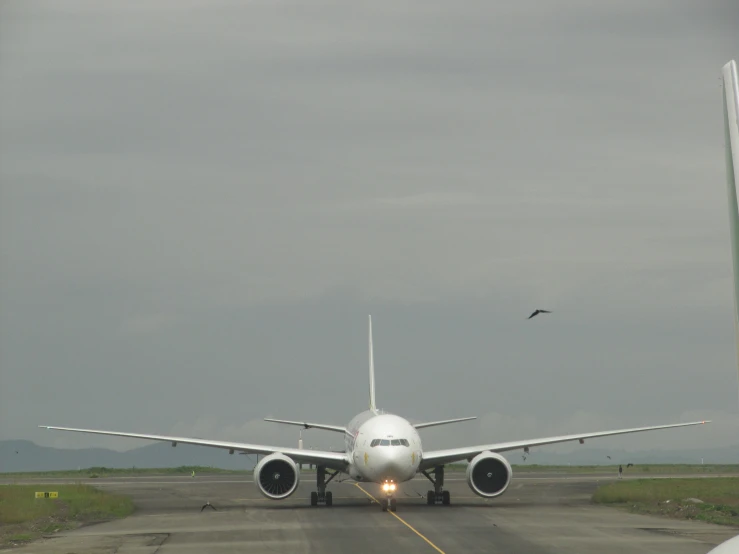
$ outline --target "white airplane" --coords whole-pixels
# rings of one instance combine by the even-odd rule
[[[736,178],[739,173],[739,80],[736,62],[732,60],[722,68],[724,128],[725,134],[726,170],[732,262],[733,275],[735,328],[736,342],[738,353],[737,361],[739,362],[739,219],[739,209],[737,203]]]
[[[703,421],[568,435],[440,450],[424,451],[418,430],[424,428],[475,419],[470,417],[413,424],[401,417],[378,410],[376,406],[371,315],[369,321],[369,409],[355,416],[346,427],[316,423],[268,419],[273,422],[331,431],[344,434],[345,452],[310,450],[193,438],[50,426],[38,426],[47,429],[136,438],[167,442],[206,446],[228,450],[230,454],[236,452],[264,454],[254,469],[254,483],[265,497],[276,500],[285,499],[297,490],[301,476],[298,463],[316,464],[317,490],[311,493],[311,505],[332,505],[332,493],[325,488],[338,473],[348,474],[353,480],[380,484],[384,493],[381,503],[383,511],[396,511],[396,484],[413,479],[419,472],[430,480],[435,488],[427,492],[427,504],[450,504],[450,492],[444,489],[444,465],[467,460],[466,481],[474,493],[485,498],[497,497],[505,492],[511,482],[512,469],[503,452],[577,440],[582,444],[587,439],[662,429],[700,425],[709,422]]]
[[[723,66],[722,71],[724,128],[726,160],[726,172],[730,230],[730,239],[733,269],[735,338],[738,351],[737,360],[739,364],[739,208],[737,204],[736,177],[739,173],[739,77],[737,73],[737,65],[735,60],[731,60]],[[715,547],[707,554],[739,554],[739,535]]]

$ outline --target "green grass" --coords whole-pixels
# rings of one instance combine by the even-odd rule
[[[29,534],[15,534],[10,536],[8,540],[14,542],[27,542],[33,540],[33,535]]]
[[[629,468],[623,463],[624,475],[649,473],[651,475],[678,475],[701,474],[739,474],[739,464],[639,464]],[[597,474],[618,474],[618,464],[606,465],[564,466],[551,466],[531,464],[519,465],[512,465],[515,474],[543,472],[556,473]]]
[[[602,486],[594,493],[592,500],[596,503],[607,504],[626,508],[635,513],[660,515],[683,519],[692,519],[726,525],[739,525],[739,477],[716,478],[707,479],[701,478],[669,479],[641,479],[620,481]],[[686,500],[694,497],[704,502],[695,504]]]
[[[43,534],[76,527],[83,523],[124,517],[132,513],[134,508],[130,499],[124,496],[107,493],[83,484],[65,485],[38,485],[0,485],[0,546],[8,543],[32,540]],[[35,498],[35,491],[55,491],[59,494],[58,498]]]

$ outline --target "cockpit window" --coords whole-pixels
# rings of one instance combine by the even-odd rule
[[[404,446],[409,447],[410,445],[408,439],[390,439],[392,440],[384,439],[373,439],[370,444],[370,447],[383,446]]]

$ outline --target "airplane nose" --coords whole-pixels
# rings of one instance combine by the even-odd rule
[[[403,471],[402,466],[397,458],[386,462],[384,468],[384,472],[388,478],[392,478],[396,479],[400,478]]]
[[[409,454],[405,457],[401,456],[399,452],[393,452],[386,455],[380,465],[379,469],[383,479],[390,479],[395,480],[406,479],[411,460]]]

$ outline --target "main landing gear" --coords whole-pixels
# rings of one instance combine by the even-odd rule
[[[316,506],[319,504],[324,504],[329,507],[332,506],[332,491],[326,491],[326,485],[340,472],[336,471],[328,474],[330,478],[326,479],[327,472],[325,467],[321,466],[317,466],[316,471],[317,484],[318,492],[311,492],[311,506]]]
[[[397,487],[395,483],[391,480],[383,482],[382,489],[386,496],[380,500],[380,504],[383,512],[387,511],[389,508],[391,512],[397,512],[397,501],[395,497],[395,492]]]
[[[450,505],[450,495],[449,491],[443,490],[444,478],[444,466],[436,466],[434,469],[434,477],[431,477],[427,471],[422,471],[422,473],[434,486],[434,491],[429,490],[427,493],[427,505],[434,505],[440,503],[444,505]]]

